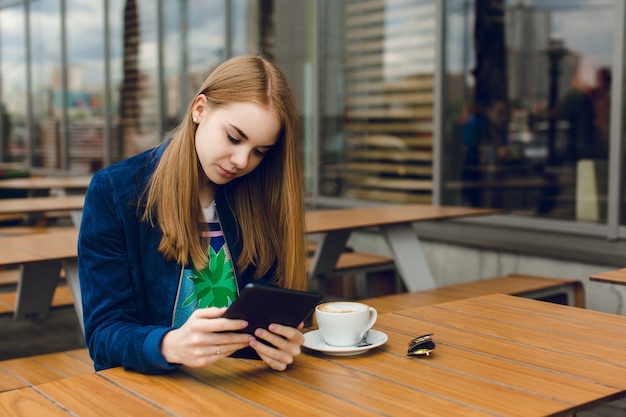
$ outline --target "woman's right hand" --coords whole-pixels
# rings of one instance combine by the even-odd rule
[[[191,367],[203,367],[209,365],[230,355],[236,351],[247,347],[254,337],[248,334],[233,332],[244,328],[248,325],[247,321],[222,318],[226,308],[209,307],[195,310],[184,325],[167,333],[164,337],[161,344],[161,351],[168,362],[174,364],[179,364]]]

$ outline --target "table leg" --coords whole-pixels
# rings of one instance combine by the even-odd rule
[[[81,224],[83,211],[82,210],[78,210],[76,211],[72,211],[70,214],[72,221],[73,225],[77,227],[80,227]]]
[[[42,319],[46,317],[50,308],[55,289],[58,283],[61,266],[60,261],[44,261],[22,265],[20,271],[20,277],[17,288],[14,321],[18,321],[35,316]]]
[[[82,309],[82,301],[79,278],[78,271],[78,264],[77,260],[67,260],[63,262],[63,268],[65,272],[67,284],[71,292],[74,303],[75,310],[77,314],[81,330],[84,335],[84,329]]]
[[[423,252],[420,241],[410,222],[403,224],[399,224],[380,226],[381,231],[390,249],[395,260],[396,268],[408,290],[410,292],[432,289],[437,287]]]
[[[351,231],[349,230],[340,230],[325,233],[318,243],[317,250],[313,257],[309,273],[309,278],[318,288],[312,288],[319,291],[320,281],[324,279],[332,274],[339,258],[345,247],[346,243]]]

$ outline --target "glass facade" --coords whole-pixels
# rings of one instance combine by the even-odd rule
[[[444,203],[506,208],[518,215],[605,224],[607,217],[608,163],[610,140],[611,91],[615,6],[612,1],[603,0],[556,2],[550,0],[520,1],[479,1],[451,0],[447,3],[444,131],[444,176],[442,192]]]
[[[320,50],[320,120],[319,151],[321,164],[324,168],[320,173],[319,195],[354,199],[401,203],[432,203],[434,100],[436,1],[369,1],[345,0],[325,3],[323,12],[324,28]]]
[[[31,126],[29,110],[31,106],[27,92],[30,87],[30,75],[27,71],[31,68],[29,52],[26,47],[29,31],[25,30],[29,25],[25,18],[26,14],[24,5],[16,4],[3,8],[0,12],[0,99],[3,113],[0,119],[3,123],[0,150],[3,163],[11,161],[29,163],[31,162],[30,154],[36,148],[36,144],[31,143]]]
[[[0,163],[19,162],[37,172],[89,173],[155,145],[175,126],[199,85],[217,64],[231,55],[263,53],[278,62],[298,94],[305,130],[306,189],[312,203],[323,205],[414,203],[500,207],[512,212],[506,221],[530,229],[568,230],[596,236],[620,237],[626,216],[622,187],[623,131],[624,5],[618,0],[307,0],[176,0],[35,0],[0,2]]]

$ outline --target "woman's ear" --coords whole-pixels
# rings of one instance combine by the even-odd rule
[[[209,104],[208,99],[205,94],[198,94],[195,98],[192,104],[191,113],[192,118],[194,122],[199,123],[202,119],[203,115],[207,112],[209,108]]]

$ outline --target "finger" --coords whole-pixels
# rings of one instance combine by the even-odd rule
[[[277,324],[271,324],[268,328],[270,332],[283,337],[293,343],[300,345],[304,344],[304,336],[301,331],[296,328],[291,327]]]
[[[236,351],[244,348],[248,346],[248,343],[241,343],[237,344],[211,345],[205,347],[202,352],[196,351],[196,353],[188,356],[183,364],[192,368],[208,366],[224,358],[229,356]]]
[[[237,351],[249,346],[249,341],[248,343],[247,339],[245,343],[235,343],[216,345],[213,349],[215,356],[227,357]]]
[[[194,311],[191,316],[199,318],[217,318],[222,316],[227,309],[228,308],[224,308],[209,307],[207,308],[201,308]]]
[[[254,334],[257,337],[264,340],[274,346],[270,347],[271,351],[263,350],[276,359],[284,362],[291,363],[294,357],[299,355],[301,352],[301,344],[298,337],[296,340],[290,340],[266,330],[260,329],[256,329]],[[278,356],[275,352],[282,353],[289,357]]]
[[[279,371],[285,370],[289,364],[293,363],[293,357],[287,354],[283,351],[281,351],[266,345],[255,340],[250,345],[257,353],[264,363],[272,369]]]
[[[214,313],[209,312],[208,315],[196,315],[192,314],[188,320],[189,326],[191,326],[192,330],[208,333],[231,331],[239,331],[246,328],[248,326],[248,322],[244,320],[220,318],[220,316],[213,316]]]
[[[282,371],[286,370],[286,369],[289,364],[276,360],[269,356],[266,356],[259,354],[264,363],[272,369],[278,371]]]

